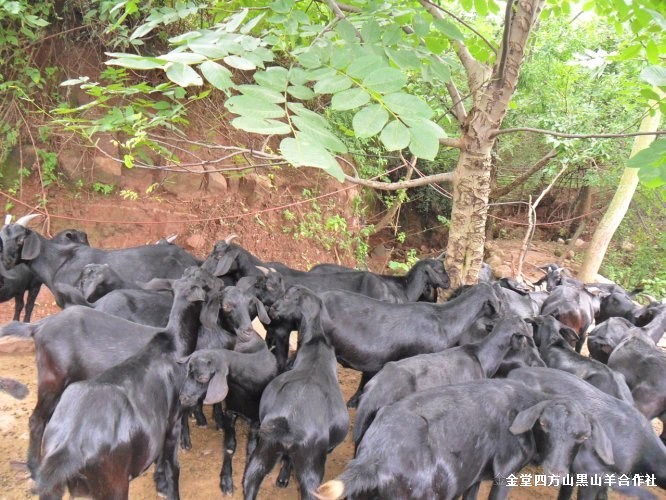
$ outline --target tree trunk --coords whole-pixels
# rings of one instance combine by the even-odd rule
[[[485,239],[485,228],[490,190],[491,154],[495,140],[494,132],[500,128],[516,86],[528,36],[541,10],[544,0],[519,0],[515,5],[509,0],[508,7],[511,20],[506,27],[503,44],[491,77],[474,96],[474,104],[463,126],[461,150],[453,181],[453,203],[446,259],[446,267],[451,279],[452,288],[476,282],[483,258]]]
[[[586,283],[596,281],[596,277],[610,242],[617,228],[625,216],[639,181],[638,176],[638,169],[632,168],[625,168],[614,196],[607,210],[599,224],[594,234],[584,261],[577,277]],[[661,115],[658,110],[652,116],[648,115],[643,119],[640,128],[641,132],[657,131],[660,123]],[[656,136],[644,135],[635,138],[630,157],[632,157],[649,146]]]

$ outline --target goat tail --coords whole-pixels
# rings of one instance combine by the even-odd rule
[[[358,458],[352,460],[344,471],[334,479],[324,483],[313,493],[316,498],[320,500],[336,500],[343,497],[349,497],[364,491],[369,492],[381,486],[383,482],[378,473],[378,468],[376,463],[361,462]]]
[[[76,475],[81,467],[77,460],[73,460],[73,458],[66,447],[61,448],[44,458],[37,474],[36,485],[36,489],[40,497],[48,494],[64,487],[69,479]]]
[[[33,338],[37,330],[37,324],[26,323],[18,321],[11,321],[4,326],[0,328],[0,337],[12,336],[22,338]]]
[[[296,443],[304,441],[303,433],[296,430],[292,429],[288,421],[285,417],[276,417],[262,422],[258,435],[259,438],[265,441],[275,443],[279,443],[287,449],[291,448]]]

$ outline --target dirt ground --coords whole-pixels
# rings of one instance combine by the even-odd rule
[[[352,264],[304,240],[294,240],[291,234],[269,230],[281,221],[281,214],[263,214],[260,218],[230,220],[222,224],[194,223],[177,228],[165,224],[146,227],[110,226],[91,223],[84,225],[75,221],[60,221],[53,231],[67,227],[79,227],[88,231],[93,245],[107,248],[146,243],[174,230],[180,231],[179,242],[202,257],[212,246],[212,242],[236,231],[241,237],[241,243],[251,251],[268,260],[279,260],[296,267],[305,268],[310,264],[335,261]],[[26,476],[26,471],[15,463],[25,462],[28,442],[28,418],[36,402],[36,369],[33,351],[0,353],[0,376],[16,378],[29,386],[30,393],[25,400],[16,400],[0,392],[0,499],[22,499],[35,498],[30,492],[31,482]],[[212,427],[199,428],[191,421],[193,450],[180,453],[180,491],[182,499],[218,498],[222,496],[218,484],[222,458],[221,449],[221,433]],[[61,200],[51,205],[51,209],[75,218],[83,216],[88,219],[109,219],[125,217],[137,217],[130,220],[145,220],[148,216],[160,220],[190,214],[195,203],[165,206],[163,201],[156,206],[144,205],[138,215],[134,207],[120,199],[96,199],[82,207],[81,200]],[[239,419],[237,426],[239,439],[233,464],[235,492],[232,498],[241,498],[241,482],[244,465],[247,424]],[[328,458],[325,479],[331,479],[341,472],[352,456],[353,448],[349,435],[347,440],[335,449]],[[288,489],[277,489],[274,485],[278,471],[277,467],[263,482],[259,498],[268,499],[296,499],[298,495],[293,476]],[[156,497],[151,468],[141,477],[131,483],[130,499],[151,499]],[[509,497],[513,499],[555,499],[558,491],[553,487],[514,487]],[[48,290],[43,289],[38,299],[33,318],[37,320],[58,311]],[[341,368],[338,373],[343,393],[347,400],[355,390],[359,380],[359,373]],[[546,247],[541,246],[527,258],[531,263],[537,265],[556,260]],[[12,319],[13,303],[0,304],[0,325]],[[505,249],[505,264],[514,263],[520,243],[514,242]],[[223,210],[224,206],[208,205],[208,212]],[[489,484],[485,484],[481,492],[481,498],[487,497]],[[666,499],[666,493],[652,489],[659,498]],[[221,205],[237,203],[232,200],[225,200]],[[18,350],[27,346],[25,342],[16,346]],[[611,499],[623,498],[613,493]],[[355,411],[351,410],[352,424]],[[280,199],[271,201],[279,204]]]

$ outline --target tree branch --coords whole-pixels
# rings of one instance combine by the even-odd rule
[[[457,40],[453,40],[452,45],[467,74],[468,83],[469,89],[481,89],[481,82],[487,80],[489,69],[474,58],[469,51],[464,43]],[[433,4],[428,0],[419,0],[419,2],[434,18],[441,19],[445,18],[437,5]],[[477,95],[475,91],[474,95],[475,99]]]
[[[346,20],[346,17],[343,12],[339,4],[334,0],[326,0],[327,5],[331,9],[335,16],[338,20]],[[363,42],[363,37],[359,30],[352,24],[350,23],[352,27],[356,33],[360,41]]]
[[[393,191],[401,189],[406,189],[428,185],[433,183],[444,182],[453,182],[454,172],[447,172],[414,179],[407,181],[402,181],[391,183],[386,183],[378,181],[368,180],[350,176],[345,174],[345,180],[354,184],[379,190],[384,190]]]
[[[337,2],[336,3],[340,10],[345,12],[352,13],[360,13],[361,9],[360,8],[345,4]],[[327,1],[326,0],[315,0],[319,3],[323,3]]]
[[[461,139],[457,137],[453,138],[450,138],[446,137],[448,138],[443,138],[439,139],[439,143],[444,146],[447,147],[462,149],[462,143]]]
[[[500,86],[504,86],[506,58],[509,50],[509,34],[511,26],[511,21],[512,9],[514,0],[508,0],[507,2],[505,14],[505,22],[500,56],[498,65],[497,79]]]
[[[424,0],[426,3],[439,10],[442,11],[470,30],[487,44],[490,49],[497,55],[497,48],[481,34],[470,25],[462,19],[448,10],[437,4],[433,3],[429,0]],[[443,16],[439,16],[440,20]]]
[[[493,192],[491,192],[490,199],[495,200],[510,193],[512,191],[523,184],[534,174],[543,168],[555,157],[559,154],[559,149],[554,148],[546,154],[524,173],[507,185],[497,189]]]
[[[450,109],[450,111],[454,116],[461,125],[467,117],[467,113],[463,104],[463,100],[460,95],[456,86],[452,79],[449,79],[445,84],[453,103]]]
[[[599,138],[619,138],[632,137],[644,135],[666,135],[666,130],[659,130],[652,132],[617,133],[585,134],[569,134],[548,130],[532,128],[511,128],[507,129],[502,129],[491,133],[491,138],[500,135],[517,132],[522,132],[539,133],[556,137],[576,139]]]

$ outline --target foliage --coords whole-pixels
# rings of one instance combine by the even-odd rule
[[[419,259],[418,255],[415,249],[409,248],[405,258],[405,262],[393,261],[394,260],[389,261],[388,265],[389,269],[402,271],[403,273],[407,273]]]
[[[666,298],[666,233],[663,229],[663,222],[666,218],[666,206],[655,191],[641,187],[634,199],[627,215],[616,232],[613,245],[607,254],[601,269],[601,273],[626,288],[630,289],[640,286],[645,288],[645,292],[658,298]],[[633,245],[626,246],[627,241]]]
[[[356,232],[349,228],[346,219],[337,213],[330,215],[335,209],[335,202],[331,200],[327,204],[322,205],[311,189],[304,189],[303,194],[304,198],[310,199],[310,210],[299,216],[287,208],[281,213],[286,224],[281,229],[286,233],[292,233],[295,238],[306,238],[315,242],[328,251],[334,250],[343,254],[351,252],[359,265],[365,264],[369,250],[368,239],[372,232],[372,226],[363,227]],[[362,215],[362,207],[355,202],[355,216]]]

